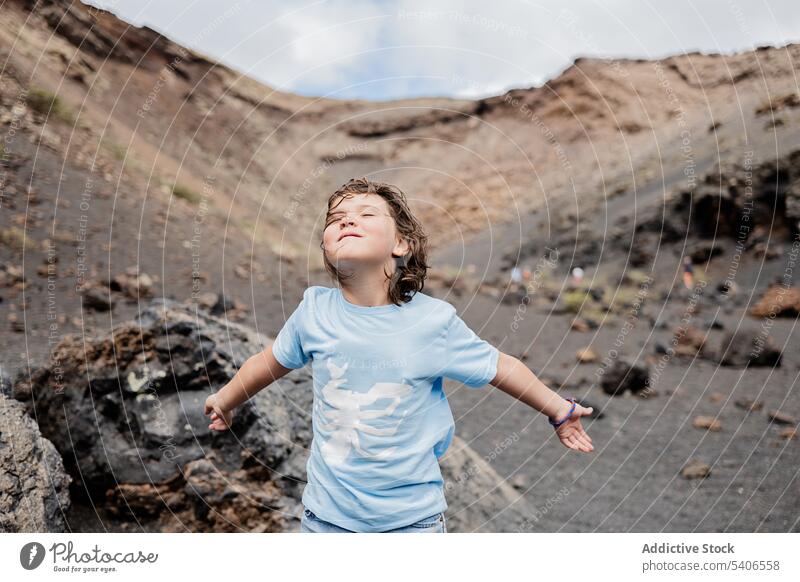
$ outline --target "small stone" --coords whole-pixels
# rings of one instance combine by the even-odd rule
[[[571,329],[578,332],[585,333],[590,331],[590,327],[588,323],[584,320],[577,317],[571,324]]]
[[[96,288],[88,288],[83,294],[83,303],[87,308],[102,312],[108,311],[113,308],[115,303],[107,294]]]
[[[9,313],[7,317],[10,324],[11,330],[17,333],[21,333],[25,331],[24,322],[19,319],[15,313]]]
[[[726,396],[722,393],[718,392],[713,392],[709,397],[709,401],[712,403],[719,403],[723,401],[725,397]]]
[[[711,431],[716,432],[720,431],[722,427],[720,421],[713,417],[707,416],[698,416],[693,419],[692,427],[706,429]]]
[[[110,281],[109,287],[112,291],[121,292],[131,299],[138,299],[152,295],[152,287],[156,278],[144,273],[140,273],[137,266],[133,266],[126,269],[125,272],[117,275]]]
[[[526,483],[524,477],[520,475],[518,475],[511,479],[510,483],[516,490],[523,491],[526,487]]]
[[[753,400],[748,398],[743,398],[735,401],[735,405],[740,408],[747,410],[749,412],[753,412],[761,410],[763,407],[763,403],[758,401]]]
[[[666,321],[649,317],[649,322],[651,326],[654,330],[669,330],[670,328],[669,324]],[[666,299],[666,297],[662,297],[662,299]]]
[[[797,438],[797,427],[788,427],[783,429],[779,433],[779,437],[783,439],[789,440]]]
[[[692,326],[681,326],[676,329],[673,340],[676,345],[675,350],[675,355],[694,358],[704,355],[706,337],[704,333],[698,329]]]
[[[707,478],[711,473],[711,466],[697,459],[692,459],[682,468],[681,473],[682,476],[687,479]]]
[[[218,294],[211,292],[204,292],[206,293],[201,293],[196,296],[196,300],[198,305],[206,309],[210,309],[214,306],[218,299]]]
[[[786,413],[783,413],[777,410],[773,410],[768,412],[768,416],[772,422],[780,424],[797,424],[796,419],[792,416]]]
[[[221,293],[217,293],[217,299],[213,306],[211,307],[210,312],[213,315],[218,316],[223,314],[234,309],[234,301]]]
[[[576,353],[576,356],[579,362],[584,363],[591,363],[597,361],[598,357],[597,353],[590,347],[580,348]]]

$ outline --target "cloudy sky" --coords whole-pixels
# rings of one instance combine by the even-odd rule
[[[83,0],[88,4],[108,9],[132,24],[149,26],[171,38],[278,89],[306,95],[377,100],[421,96],[456,96],[475,97],[500,93],[507,88],[536,86],[557,74],[579,56],[652,58],[693,51],[730,53],[759,46],[800,42],[800,0],[493,0],[442,0],[438,1],[338,0],[234,0]]]

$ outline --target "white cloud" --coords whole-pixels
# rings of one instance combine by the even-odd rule
[[[213,0],[188,0],[144,3],[138,0],[95,0],[89,3],[108,8],[130,21],[147,24],[274,87],[309,94],[337,92],[337,96],[385,99],[428,94],[477,97],[517,86],[526,87],[540,83],[559,72],[577,56],[601,56],[651,58],[695,50],[729,52],[761,45],[800,41],[800,6],[796,0],[720,0],[657,2],[653,0],[571,0],[568,4],[559,0],[487,2],[476,0],[441,0],[435,3],[413,0],[381,1],[377,0],[292,2],[242,0],[223,4],[228,12],[231,5],[241,8],[198,39],[198,33],[220,16],[220,3]]]

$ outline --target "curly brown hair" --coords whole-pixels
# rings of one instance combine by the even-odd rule
[[[387,183],[372,181],[364,177],[351,179],[331,195],[328,200],[326,216],[344,199],[356,194],[378,194],[386,201],[398,232],[409,245],[409,252],[401,257],[395,257],[397,267],[393,273],[388,273],[384,270],[386,277],[391,279],[388,292],[390,301],[397,305],[410,301],[414,293],[423,289],[428,267],[427,261],[428,239],[421,222],[414,216],[409,207],[406,196],[398,187]],[[323,247],[323,242],[319,242],[323,252],[323,261],[327,272],[340,284],[346,277],[338,271],[328,259]]]

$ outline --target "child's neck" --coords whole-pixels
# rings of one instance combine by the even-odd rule
[[[390,280],[386,278],[382,271],[376,276],[361,276],[355,275],[347,280],[346,283],[341,284],[342,293],[347,301],[356,305],[369,307],[387,305],[391,303],[388,292]]]

